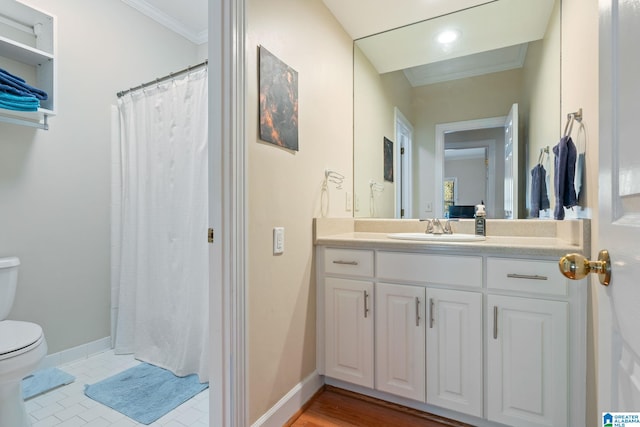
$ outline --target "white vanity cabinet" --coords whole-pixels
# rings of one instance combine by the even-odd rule
[[[324,358],[324,373],[328,376],[362,386],[374,388],[374,341],[373,298],[374,286],[372,281],[363,279],[373,277],[373,251],[361,250],[327,249],[321,256],[324,265],[322,269],[327,275],[323,279],[323,301],[318,302],[324,306]]]
[[[487,311],[489,318],[487,325],[487,419],[501,423],[526,427],[549,426],[568,426],[568,403],[570,322],[567,280],[560,273],[556,261],[544,261],[489,257],[487,261]],[[502,293],[515,291],[528,297],[506,295]]]
[[[586,403],[586,281],[570,282],[561,275],[553,255],[529,257],[523,252],[500,251],[500,255],[471,248],[397,250],[359,245],[353,248],[336,248],[319,245],[317,249],[318,283],[318,370],[327,383],[478,426],[560,427],[584,425]]]
[[[482,293],[456,290],[427,288],[427,302],[429,311],[427,331],[427,403],[479,417],[483,416],[483,392]]]
[[[423,402],[425,398],[425,318],[424,311],[425,287],[382,283],[376,283],[375,288],[376,311],[375,316],[375,389]]]

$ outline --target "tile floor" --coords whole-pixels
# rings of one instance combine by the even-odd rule
[[[57,367],[76,377],[75,382],[40,395],[26,401],[26,408],[32,419],[34,427],[74,427],[78,426],[93,427],[124,427],[143,426],[122,414],[85,396],[83,391],[85,384],[92,384],[140,363],[131,356],[114,355],[112,350],[92,356],[88,359]],[[209,390],[207,389],[164,416],[149,426],[156,427],[204,427],[209,426],[208,418],[209,406]]]

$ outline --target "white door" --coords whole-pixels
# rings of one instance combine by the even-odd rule
[[[567,400],[568,386],[567,371],[568,357],[567,330],[568,302],[554,301],[496,295],[488,295],[487,300],[487,312],[490,316],[487,325],[487,416],[488,420],[519,427],[539,427],[544,426],[567,427]]]
[[[640,38],[639,0],[600,0],[600,125],[599,160],[600,164],[598,245],[593,250],[608,249],[613,263],[610,287],[598,286],[599,352],[598,363],[598,406],[600,412],[619,411],[640,412],[640,198],[640,148],[638,141],[640,126],[638,119],[638,100],[640,96],[640,54],[637,43]]]
[[[518,103],[512,105],[511,109],[504,124],[505,134],[505,146],[504,191],[504,219],[514,219],[518,218],[518,188],[519,184],[518,173],[519,154],[518,145]]]
[[[373,326],[373,310],[370,309],[372,301],[373,283],[369,282],[334,278],[325,278],[325,372],[327,376],[363,386],[373,388]]]
[[[443,289],[428,288],[427,293],[428,314],[427,323],[427,403],[479,417],[483,417],[482,299],[482,293]]]
[[[425,401],[425,331],[424,310],[425,288],[417,286],[413,286],[377,283],[376,288],[376,315],[375,327],[376,349],[375,357],[376,361],[375,378],[376,389],[423,402]]]

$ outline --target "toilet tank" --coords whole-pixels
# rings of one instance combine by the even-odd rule
[[[17,257],[9,257],[7,258],[0,258],[0,320],[4,320],[8,316],[13,304],[17,284],[18,274],[18,269],[20,262]]]

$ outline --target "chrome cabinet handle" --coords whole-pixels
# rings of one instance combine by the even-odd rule
[[[418,328],[420,324],[419,307],[420,301],[418,297],[415,298],[416,312],[416,325]]]
[[[519,274],[511,273],[506,275],[509,278],[522,279],[541,280],[548,280],[548,276],[532,275],[525,275]]]
[[[433,328],[434,322],[434,302],[433,298],[430,298],[430,326],[428,327]]]
[[[498,335],[498,323],[497,325],[498,319],[497,320],[498,314],[498,308],[499,307],[495,306],[493,308],[493,338],[496,339],[497,339]]]
[[[348,261],[338,260],[334,260],[333,262],[334,264],[345,265],[352,265],[357,266],[358,264],[358,262],[356,261]]]
[[[368,297],[369,295],[365,289],[364,294],[364,317],[367,318],[368,316],[369,309],[368,306]]]

